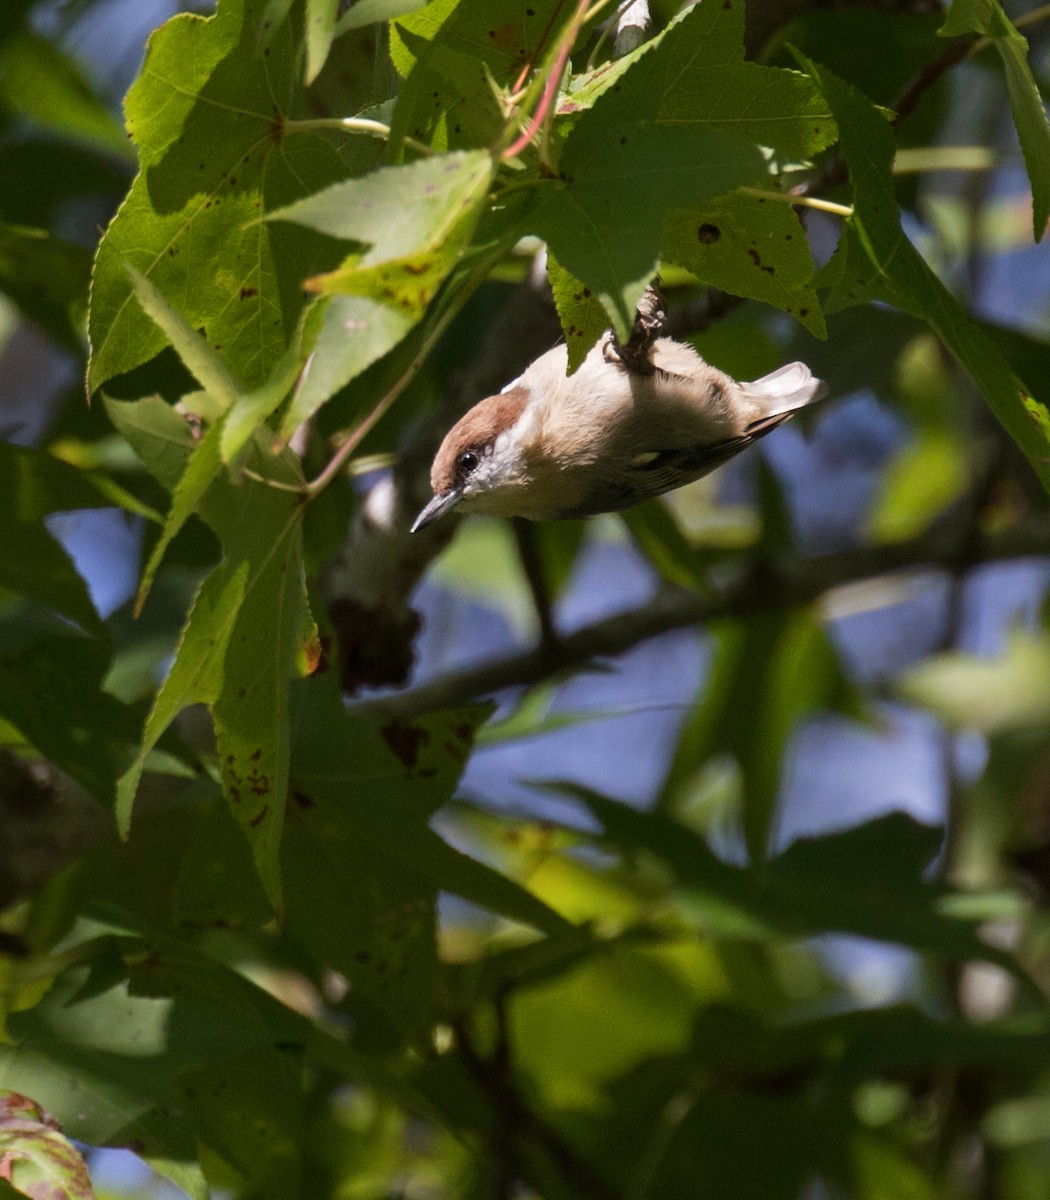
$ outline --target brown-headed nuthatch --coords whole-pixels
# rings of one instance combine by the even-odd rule
[[[662,337],[653,342],[644,371],[629,369],[619,357],[608,333],[571,377],[566,375],[567,349],[562,344],[543,355],[499,394],[479,401],[449,432],[436,454],[430,478],[435,495],[414,522],[413,532],[453,510],[542,520],[583,517],[626,508],[702,477],[828,391],[803,363],[791,363],[752,383],[739,383],[704,361],[690,346]]]

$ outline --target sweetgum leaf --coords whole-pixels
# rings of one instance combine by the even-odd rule
[[[294,487],[302,480],[291,456],[272,457],[260,454],[250,461],[260,478],[233,484],[221,474],[195,506],[223,543],[224,559],[201,585],[190,612],[173,663],[147,719],[138,757],[118,783],[118,823],[126,832],[145,759],[177,714],[193,703],[207,703],[213,715],[225,791],[235,817],[249,841],[260,877],[274,908],[280,909],[279,847],[288,780],[288,684],[305,657],[313,635],[305,589],[301,532],[303,509]]]
[[[106,396],[104,402],[107,413],[120,434],[125,438],[151,474],[168,491],[174,490],[184,470],[186,461],[194,446],[193,436],[187,421],[168,403],[159,396],[152,396],[129,402],[118,401]]]
[[[305,81],[308,85],[313,82],[319,74],[327,60],[334,36],[340,0],[306,0],[306,64]]]
[[[127,270],[138,301],[144,311],[163,332],[184,364],[221,410],[228,408],[239,396],[243,389],[231,372],[223,358],[199,335],[148,279],[132,265],[128,263]]]
[[[336,36],[368,24],[392,20],[413,13],[427,5],[427,0],[356,0],[339,16],[336,26]]]
[[[644,813],[572,784],[561,788],[581,798],[603,824],[608,838],[619,846],[649,850],[663,860],[681,882],[711,904],[709,920],[730,932],[735,928],[752,937],[807,936],[817,929],[852,933],[955,958],[994,962],[1026,985],[1030,983],[1013,956],[981,940],[977,916],[950,915],[945,909],[946,890],[925,878],[922,872],[941,843],[941,833],[897,811],[848,830],[796,841],[787,851],[760,867],[735,867],[716,857],[702,837],[660,813]]]
[[[812,285],[814,270],[806,235],[793,209],[787,204],[748,195],[733,194],[701,206],[673,211],[664,223],[661,258],[686,268],[704,282],[732,294],[759,300],[787,312],[818,337],[826,337],[826,326],[820,304]]]
[[[112,968],[100,970],[97,985],[84,965],[60,975],[39,1005],[8,1016],[7,1039],[0,1047],[0,1086],[30,1094],[58,1118],[68,1136],[92,1145],[131,1146],[196,1197],[207,1195],[197,1164],[200,1140],[207,1141],[212,1124],[204,1112],[188,1112],[178,1082],[188,1071],[227,1062],[238,1053],[272,1055],[275,1041],[303,1043],[307,1023],[229,968],[182,945],[144,945],[136,939],[106,939],[80,946],[82,955],[98,963],[113,959]],[[133,990],[127,987],[125,958],[137,959]]]
[[[402,310],[366,296],[348,295],[334,295],[321,298],[305,315],[309,339],[313,349],[294,395],[283,416],[280,433],[285,440],[291,437],[302,422],[308,419],[335,393],[400,343],[415,323],[415,318]]]
[[[404,869],[429,885],[458,894],[486,908],[551,933],[566,933],[569,924],[548,906],[512,880],[447,845],[426,823],[436,810],[449,799],[466,762],[477,726],[489,710],[478,708],[438,713],[404,725],[392,721],[378,728],[347,716],[331,676],[320,676],[295,685],[297,735],[293,748],[293,786],[304,834],[318,822],[312,811],[319,806],[335,815],[347,844],[369,847],[369,852],[394,865],[393,875]]]
[[[728,0],[721,5],[697,5],[663,34],[656,46],[640,54],[613,86],[600,92],[591,107],[570,117],[572,125],[558,163],[561,178],[538,185],[539,207],[533,219],[534,229],[548,241],[561,266],[593,290],[607,309],[620,336],[627,336],[637,299],[657,267],[662,225],[668,210],[710,199],[761,179],[771,171],[770,151],[789,159],[811,154],[832,142],[835,126],[819,93],[798,73],[743,62],[742,7]]]
[[[22,644],[0,648],[0,717],[11,724],[42,755],[70,775],[105,806],[113,804],[115,780],[129,757],[137,738],[137,712],[101,688],[110,663],[110,650],[99,642],[67,634],[24,638]]]
[[[512,87],[527,65],[551,45],[558,32],[558,18],[564,21],[568,16],[559,0],[442,0],[394,22],[391,28],[391,58],[406,82],[399,93],[392,124],[394,152],[406,135],[439,149],[488,146],[500,133],[504,118],[485,80],[491,79],[496,87]]]
[[[831,311],[877,298],[927,322],[978,385],[992,411],[1026,456],[1045,487],[1050,488],[1050,412],[1012,370],[986,333],[975,323],[915,249],[902,230],[892,175],[895,139],[883,114],[864,96],[823,67],[802,58],[807,69],[822,89],[839,127],[842,149],[848,163],[854,190],[854,210],[836,252],[819,279],[832,285],[825,307]]]
[[[52,236],[42,230],[0,224],[0,290],[12,299],[27,316],[39,324],[63,344],[78,353],[82,351],[83,330],[82,323],[90,273],[90,254],[85,248]]]
[[[305,224],[325,234],[368,245],[366,253],[351,256],[341,267],[307,281],[310,289],[326,293],[357,294],[389,304],[418,320],[441,282],[457,262],[477,224],[494,169],[493,157],[484,151],[436,156],[408,165],[381,168],[361,179],[349,179],[270,215],[274,219]]]
[[[566,339],[569,373],[573,372],[582,363],[588,352],[609,326],[610,318],[603,304],[588,287],[561,266],[552,252],[548,252],[547,261],[548,274],[559,318]]]
[[[164,337],[137,305],[123,264],[130,262],[221,352],[235,375],[251,387],[265,380],[278,360],[303,304],[300,279],[318,252],[301,231],[269,225],[259,220],[269,208],[286,204],[346,174],[339,155],[323,133],[286,130],[284,120],[297,102],[295,48],[288,21],[261,46],[262,0],[221,0],[213,18],[181,13],[152,34],[142,72],[126,98],[127,125],[139,151],[141,167],[128,195],[100,243],[95,263],[89,329],[92,348],[89,377],[92,389],[150,359],[162,348]]]
[[[224,422],[220,419],[210,427],[187,461],[186,468],[172,494],[172,503],[161,536],[155,544],[140,581],[135,607],[136,615],[140,612],[167,548],[188,519],[198,511],[201,500],[218,477],[223,467],[220,450]]]
[[[294,1068],[273,1046],[256,1046],[183,1072],[178,1079],[178,1091],[196,1126],[202,1130],[202,1140],[249,1182],[254,1194],[274,1200],[296,1200],[301,1194],[301,1148],[303,1133],[303,1097]]]
[[[956,36],[967,33],[979,33],[991,39],[1003,62],[1011,110],[1032,188],[1033,236],[1038,243],[1045,233],[1050,215],[1050,121],[1041,95],[1028,61],[1028,43],[1012,23],[1000,4],[992,0],[955,0],[939,33],[943,36]]]

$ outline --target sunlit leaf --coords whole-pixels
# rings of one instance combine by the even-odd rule
[[[249,387],[262,382],[277,364],[302,306],[302,295],[287,264],[296,259],[307,272],[313,252],[297,231],[260,221],[266,210],[286,204],[344,175],[339,155],[322,132],[284,130],[283,122],[296,102],[295,49],[287,20],[263,47],[258,36],[265,6],[262,0],[223,0],[212,18],[181,13],[151,36],[143,71],[126,99],[127,122],[140,156],[141,169],[126,200],[100,243],[93,280],[90,328],[92,347],[90,381],[93,389],[155,356],[165,338],[138,307],[124,265],[130,262],[178,309],[193,328],[203,328],[208,342]]]
[[[547,259],[548,273],[555,302],[568,349],[568,362],[570,374],[581,364],[589,351],[609,326],[611,319],[602,302],[582,283],[560,265],[552,252]]]
[[[676,210],[669,214],[663,229],[661,255],[667,261],[685,267],[705,283],[737,295],[759,300],[785,311],[817,336],[826,336],[824,317],[813,285],[813,265],[805,233],[792,207],[777,200],[772,193],[769,199],[748,195],[732,195],[703,206]]]
[[[823,99],[796,73],[743,62],[742,6],[729,2],[716,6],[696,5],[662,35],[658,45],[639,56],[627,72],[586,111],[572,116],[572,127],[558,162],[559,179],[540,184],[534,227],[548,240],[560,265],[589,287],[606,307],[621,337],[629,330],[638,297],[655,271],[663,222],[669,210],[708,200],[764,178],[771,169],[766,147],[791,158],[818,151],[834,137],[834,126]]]
[[[943,36],[957,36],[968,33],[980,33],[991,39],[1003,62],[1013,118],[1020,142],[1032,188],[1033,236],[1037,242],[1041,240],[1050,218],[1050,126],[1045,105],[1028,61],[1028,43],[1014,26],[1001,5],[992,0],[955,0],[939,33]]]
[[[819,65],[808,63],[807,68],[823,89],[839,127],[843,151],[850,166],[854,193],[854,211],[835,255],[826,269],[824,281],[833,285],[826,307],[831,311],[878,297],[927,322],[979,386],[990,408],[1027,457],[1046,488],[1050,486],[1050,412],[1016,376],[994,346],[913,247],[902,230],[891,172],[895,144],[888,121],[866,98]]]
[[[992,732],[1019,727],[1038,726],[1050,718],[1050,640],[1044,635],[1017,631],[1010,636],[1003,654],[995,658],[958,651],[947,651],[911,667],[898,682],[899,693],[903,698],[931,709],[955,726]]]

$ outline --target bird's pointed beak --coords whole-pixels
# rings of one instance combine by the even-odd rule
[[[411,533],[415,533],[448,513],[459,501],[462,497],[462,491],[457,488],[433,497],[419,514],[411,528]]]

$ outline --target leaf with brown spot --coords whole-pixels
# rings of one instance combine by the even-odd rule
[[[493,173],[494,161],[487,151],[436,156],[410,165],[383,167],[360,179],[347,180],[273,214],[271,219],[298,223],[332,236],[369,246],[367,252],[350,254],[339,268],[307,279],[306,287],[320,294],[364,295],[401,309],[414,320],[421,318],[438,286],[460,258],[477,224]]]
[[[566,339],[570,373],[577,368],[611,323],[611,317],[599,299],[559,263],[553,253],[548,252],[547,261],[548,274],[558,313]]]
[[[820,303],[813,286],[814,268],[805,234],[791,205],[780,203],[764,203],[760,197],[733,193],[704,205],[671,211],[664,224],[661,242],[661,258],[685,268],[704,282],[731,294],[758,300],[789,313],[816,336],[826,337],[826,327]]]

